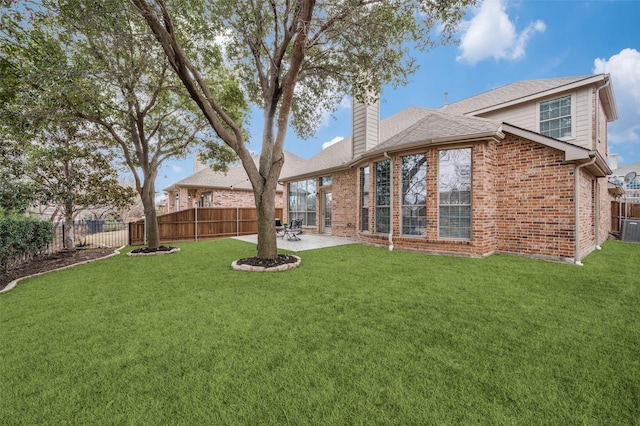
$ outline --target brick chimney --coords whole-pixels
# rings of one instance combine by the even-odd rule
[[[364,104],[357,101],[353,98],[352,117],[352,155],[354,158],[364,153],[375,146],[379,143],[379,102],[377,99],[372,105]]]

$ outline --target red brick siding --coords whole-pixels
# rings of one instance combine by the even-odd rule
[[[211,192],[211,207],[227,207],[250,208],[255,207],[255,199],[252,191],[244,190],[193,188],[179,188],[179,210],[191,209],[195,206],[194,202],[201,200],[201,195],[207,192]],[[175,190],[168,192],[168,212],[172,212],[176,211],[175,204]],[[284,207],[282,191],[276,194],[275,207],[280,208]]]
[[[574,232],[573,175],[574,165],[564,163],[564,153],[513,135],[508,134],[505,139],[497,144],[496,185],[498,194],[497,215],[499,251],[504,252],[547,257],[574,258]]]
[[[360,182],[359,177],[359,170],[355,168],[332,174],[332,185],[331,189],[333,198],[332,205],[332,235],[355,238],[359,223],[360,206],[359,191]]]
[[[439,147],[431,147],[392,156],[393,191],[394,195],[392,213],[393,240],[394,248],[427,252],[479,256],[500,252],[552,259],[573,259],[575,255],[574,214],[574,173],[575,165],[564,161],[564,153],[508,133],[504,140],[479,142],[472,145],[472,236],[470,241],[443,240],[438,237],[438,177]],[[377,158],[369,163],[370,177],[369,231],[360,231],[360,170],[363,165],[333,174],[333,224],[332,231],[334,235],[353,237],[362,242],[382,246],[389,246],[388,234],[375,234],[375,162],[384,158]],[[425,152],[427,159],[427,228],[426,237],[401,236],[401,156]],[[600,203],[598,244],[606,239],[610,226],[610,199],[605,178],[596,180],[583,168],[580,173],[580,239],[582,255],[595,248],[596,201]],[[599,189],[599,201],[594,200],[592,194],[597,185]],[[319,232],[318,224],[310,232]]]

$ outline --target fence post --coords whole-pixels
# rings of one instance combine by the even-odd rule
[[[239,209],[240,208],[236,207],[236,236],[239,236]]]
[[[197,233],[198,219],[198,204],[196,201],[195,206],[195,216],[194,233],[195,241],[199,240],[198,239]]]
[[[144,230],[143,245],[147,246],[147,227],[146,216],[144,219]]]

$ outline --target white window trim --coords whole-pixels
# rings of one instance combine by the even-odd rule
[[[437,176],[437,184],[438,186],[436,200],[437,198],[437,230],[438,240],[443,241],[466,241],[468,242],[473,241],[474,209],[474,173],[473,146],[459,146],[452,148],[446,148],[438,149]],[[440,199],[440,192],[439,188],[440,180],[440,151],[447,150],[454,150],[457,149],[471,149],[470,157],[471,167],[470,171],[471,187],[471,197],[469,205],[470,209],[470,234],[468,238],[444,237],[440,236],[440,206],[441,208]]]
[[[540,104],[546,102],[561,98],[568,96],[571,96],[571,136],[567,137],[557,138],[560,140],[567,141],[576,139],[576,128],[577,122],[576,107],[576,103],[577,97],[576,92],[569,92],[571,93],[556,94],[552,96],[542,99],[536,102],[535,111],[536,120],[535,124],[537,133],[541,134],[540,127]]]

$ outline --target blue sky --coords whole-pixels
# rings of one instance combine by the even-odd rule
[[[416,55],[421,68],[413,76],[409,85],[395,89],[384,86],[382,93],[381,118],[385,118],[412,105],[435,108],[443,105],[445,91],[451,103],[518,80],[523,80],[585,75],[604,72],[611,73],[620,118],[609,125],[609,154],[619,154],[619,165],[640,162],[640,26],[637,21],[640,14],[640,0],[606,0],[578,1],[532,0],[486,0],[469,10],[458,35],[459,44],[436,48],[428,52]],[[333,116],[326,119],[313,138],[301,141],[291,129],[287,134],[285,150],[304,158],[309,158],[321,150],[323,145],[351,135],[351,99],[346,97]],[[165,163],[155,184],[158,192],[193,173],[193,157]],[[250,149],[259,153],[261,148],[261,111],[255,111],[252,115]]]

